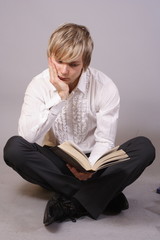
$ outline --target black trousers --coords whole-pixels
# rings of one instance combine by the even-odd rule
[[[42,147],[35,143],[30,143],[21,137],[19,136],[14,136],[8,140],[4,149],[4,158],[5,162],[23,177],[23,178],[32,183],[37,184],[49,190],[58,192],[69,198],[73,197],[79,201],[95,220],[105,209],[110,201],[127,186],[134,182],[139,177],[146,167],[152,163],[155,157],[155,149],[150,140],[144,137],[137,137],[126,142],[120,146],[129,156],[130,160],[107,168],[99,171],[94,174],[92,178],[86,181],[81,181],[74,177],[67,167],[65,162],[55,155],[49,147],[45,146]]]

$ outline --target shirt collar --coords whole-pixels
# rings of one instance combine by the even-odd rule
[[[82,72],[82,73],[79,80],[77,87],[77,90],[78,88],[81,92],[86,93],[87,89],[87,81],[88,83],[87,72],[89,70],[84,71],[86,72]]]

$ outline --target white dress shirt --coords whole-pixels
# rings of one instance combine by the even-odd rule
[[[55,87],[51,84],[49,76],[49,70],[47,69],[32,79],[26,91],[19,121],[18,131],[20,136],[32,143],[36,142],[40,138],[44,136],[44,145],[54,146],[65,141],[70,141],[75,143],[85,153],[91,153],[89,159],[92,164],[107,151],[114,147],[115,138],[116,134],[120,100],[117,88],[111,79],[109,78],[103,73],[95,69],[89,67],[81,76],[77,87],[72,91],[67,100],[61,100],[61,99]]]

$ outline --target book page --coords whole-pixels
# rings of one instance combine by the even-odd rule
[[[93,165],[94,169],[98,168],[99,166],[104,164],[107,163],[115,161],[117,161],[129,158],[129,157],[126,153],[126,152],[121,149],[120,150],[114,151],[112,151],[108,154],[102,157]]]
[[[64,145],[62,146],[66,146],[70,145],[83,155],[87,160],[88,158],[87,157],[79,147],[74,143],[70,141],[69,141],[62,143],[61,146]]]
[[[65,152],[72,157],[78,162],[85,168],[87,169],[87,170],[91,168],[89,161],[86,155],[73,146],[72,143],[68,142],[64,142],[66,143],[63,143],[60,145],[57,146],[62,149]]]
[[[124,161],[126,161],[130,159],[128,156],[127,158],[125,158],[119,159],[119,158],[115,160],[113,160],[110,162],[105,162],[101,165],[100,163],[98,166],[98,164],[95,166],[93,166],[92,170],[95,171],[105,168],[106,168],[113,165],[120,163]]]
[[[117,146],[113,148],[108,151],[107,151],[96,161],[100,161],[98,160],[109,154],[113,152],[116,152],[118,150],[119,146]]]

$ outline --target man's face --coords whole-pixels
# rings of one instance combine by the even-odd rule
[[[58,78],[63,81],[70,86],[74,85],[79,82],[78,81],[83,69],[83,64],[82,57],[77,58],[75,61],[67,63],[54,59],[54,57],[52,57],[52,61],[54,64],[57,71]]]

